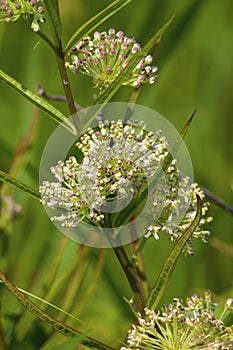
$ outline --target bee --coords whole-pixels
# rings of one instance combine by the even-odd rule
[[[115,143],[112,137],[110,137],[109,147],[112,148],[113,147]]]

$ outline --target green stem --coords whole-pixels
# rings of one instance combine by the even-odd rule
[[[59,44],[58,52],[56,56],[57,58],[57,62],[63,87],[66,98],[67,103],[71,114],[72,114],[73,120],[77,133],[78,136],[81,135],[81,126],[80,121],[78,117],[77,111],[70,84],[68,76],[66,67],[65,66],[65,60],[64,51],[63,53],[61,42]]]
[[[132,265],[133,263],[133,265],[137,262],[139,254],[140,254],[148,239],[148,237],[147,239],[144,235],[143,237],[134,253],[132,256],[131,260],[130,261]]]
[[[200,186],[201,189],[204,193],[206,197],[228,212],[232,214],[233,214],[233,207],[228,204],[211,192],[202,186]]]
[[[57,53],[57,48],[54,44],[43,32],[39,30],[37,33],[37,35],[47,43],[49,47],[53,50],[56,55]]]
[[[135,269],[137,273],[137,279],[142,291],[143,291],[144,298],[146,299],[148,294],[149,288],[149,284],[147,279],[144,261],[143,256],[141,251],[138,256],[137,260],[134,265],[133,263],[132,266],[136,268]],[[132,237],[138,236],[137,231],[137,227],[133,217],[131,222],[130,225],[130,231],[132,239],[134,238]],[[132,255],[134,255],[137,250],[138,246],[140,246],[140,239],[138,238],[137,240],[133,240],[131,243],[131,247]],[[131,264],[131,260],[130,258],[130,262]]]
[[[51,30],[54,42],[56,58],[61,80],[63,87],[68,106],[73,118],[74,125],[76,129],[76,132],[78,136],[81,134],[81,127],[80,122],[78,117],[72,92],[70,85],[69,79],[67,74],[67,70],[65,66],[65,54],[62,47],[62,39],[61,41],[62,30],[59,11],[59,4],[57,0],[44,0],[45,4],[48,14],[50,22]],[[50,42],[46,39],[48,44],[50,44]]]
[[[140,285],[144,295],[146,300],[146,298],[147,296],[150,288],[147,277],[145,267],[143,256],[141,251],[137,256],[137,260],[132,264],[135,268],[137,272],[137,276],[138,282]],[[138,240],[135,241],[131,243],[132,252],[133,256],[137,250],[138,246],[140,245],[140,241]],[[132,262],[132,257],[130,260],[131,264]]]
[[[44,90],[40,84],[38,84],[38,87],[39,91],[38,95],[45,98],[49,100],[58,101],[67,102],[66,98],[65,96],[57,95],[53,95],[49,94]],[[76,110],[79,110],[83,109],[82,106],[81,106],[75,102],[75,106]]]
[[[117,245],[116,247],[116,242],[119,244],[120,242],[113,238],[110,231],[107,236],[107,237],[120,264],[123,269],[123,270],[131,288],[137,308],[141,315],[144,315],[144,309],[146,305],[146,298],[140,283],[138,279],[138,276],[136,268],[131,263],[129,259],[123,246],[122,245]],[[108,227],[109,230],[112,226],[112,223],[110,218],[108,214],[105,216],[105,220],[104,227]]]
[[[126,253],[123,247],[124,246],[116,246],[118,247],[113,247],[114,252],[116,255],[121,265],[129,283],[132,290],[135,301],[139,311],[140,311],[141,315],[145,314],[144,313],[144,309],[146,305],[146,300],[142,289],[141,286],[138,281],[137,276],[137,272],[135,268],[130,262]]]

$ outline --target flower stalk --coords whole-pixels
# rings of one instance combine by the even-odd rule
[[[79,136],[81,132],[81,128],[79,118],[77,114],[77,111],[70,84],[65,65],[65,55],[63,50],[61,37],[62,33],[61,22],[60,24],[59,7],[57,0],[52,2],[46,0],[45,3],[48,14],[49,20],[50,20],[51,30],[55,44],[51,46],[54,51],[56,55],[57,63],[64,92],[69,110],[72,116],[73,116],[73,120],[77,135]],[[49,41],[45,37],[46,42],[50,45]]]
[[[130,285],[134,298],[134,300],[137,306],[137,308],[141,315],[144,315],[144,310],[146,303],[146,296],[142,287],[141,283],[139,282],[138,275],[136,268],[131,264],[123,246],[116,246],[118,247],[113,247],[114,252],[123,269],[123,270]]]
[[[74,125],[76,129],[77,133],[77,137],[81,135],[81,126],[74,100],[73,95],[70,84],[69,79],[65,65],[65,61],[64,54],[62,47],[61,41],[60,41],[56,56],[60,75],[65,95],[68,106],[71,114],[72,114]]]

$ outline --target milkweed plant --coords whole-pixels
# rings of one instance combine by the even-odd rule
[[[30,297],[40,298],[17,287],[0,271],[0,280],[19,302],[31,312],[41,323],[45,323],[55,331],[71,338],[63,344],[64,349],[86,349],[119,349],[123,350],[140,349],[186,350],[191,349],[233,349],[233,329],[229,322],[229,315],[233,309],[232,298],[227,299],[221,316],[215,312],[217,306],[210,291],[206,291],[201,295],[194,294],[183,300],[174,294],[170,304],[161,306],[161,302],[177,261],[182,253],[187,257],[195,254],[193,243],[197,240],[207,243],[210,235],[209,224],[213,219],[208,214],[209,203],[202,188],[193,180],[191,171],[187,175],[183,166],[186,159],[179,160],[179,150],[185,147],[183,140],[195,113],[190,117],[180,132],[175,132],[175,137],[170,137],[161,125],[147,117],[147,110],[137,114],[137,100],[143,88],[159,89],[157,78],[160,73],[156,61],[156,49],[165,31],[171,23],[171,19],[143,45],[132,36],[121,29],[109,28],[98,30],[100,24],[129,4],[132,0],[116,0],[76,30],[65,46],[62,40],[62,27],[58,0],[21,0],[17,1],[0,0],[0,20],[10,26],[12,22],[24,20],[32,31],[51,49],[56,57],[58,70],[64,91],[64,96],[47,95],[40,85],[36,94],[4,72],[0,70],[1,80],[56,121],[67,134],[71,135],[72,142],[62,154],[58,152],[52,161],[42,164],[40,181],[39,189],[33,189],[10,174],[0,172],[2,184],[1,199],[1,229],[6,232],[10,224],[21,216],[24,209],[6,191],[12,186],[41,203],[41,211],[46,210],[52,223],[66,236],[77,242],[83,250],[90,251],[90,247],[110,248],[115,254],[131,288],[132,298],[123,303],[132,313],[134,320],[117,345],[111,346],[111,338],[108,343],[90,335],[89,329],[82,325],[80,329],[50,315],[45,308],[32,301]],[[155,283],[148,282],[143,259],[143,250],[147,242],[158,241],[164,236],[173,241]],[[88,76],[96,92],[91,108],[83,107],[69,81],[73,72],[78,80],[82,74]],[[131,88],[131,94],[123,104],[124,112],[105,113],[106,106],[110,105],[110,112],[117,106],[110,100],[123,85]],[[3,314],[1,318],[0,334],[6,332],[6,336],[1,337],[4,348],[24,348],[22,344],[16,344],[11,338],[7,316]],[[52,104],[55,99],[66,102],[71,117],[66,116]],[[41,301],[58,310],[45,296]],[[60,313],[73,317],[66,310],[59,309]],[[57,144],[62,145],[63,139],[57,139]],[[45,148],[43,158],[47,156]],[[49,35],[47,22],[51,31]],[[126,245],[132,248],[130,252]]]

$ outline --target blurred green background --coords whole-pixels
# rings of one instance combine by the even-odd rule
[[[144,44],[174,13],[176,18],[165,34],[155,54],[155,61],[159,68],[158,80],[154,86],[145,86],[139,98],[138,103],[156,110],[165,116],[179,131],[196,106],[198,111],[185,140],[191,156],[196,181],[233,206],[233,144],[232,139],[233,119],[233,47],[232,43],[233,23],[233,0],[172,1],[136,0],[101,26],[100,31],[113,27],[137,38],[138,43]],[[124,340],[127,329],[134,318],[122,296],[130,298],[130,291],[124,276],[113,253],[109,250],[88,249],[84,250],[71,241],[66,241],[50,222],[42,206],[36,201],[8,188],[6,193],[14,196],[15,200],[23,206],[21,218],[1,229],[0,234],[0,267],[16,285],[62,307],[98,330],[97,336],[116,347],[118,343],[112,337]],[[210,214],[215,217],[209,228],[212,234],[209,244],[196,243],[196,253],[194,257],[180,259],[163,300],[164,303],[171,301],[172,297],[182,297],[211,288],[218,301],[233,294],[233,216],[211,203]],[[0,88],[0,169],[8,172],[20,141],[27,133],[34,115],[35,127],[29,147],[23,153],[14,175],[31,186],[38,188],[38,172],[41,154],[48,138],[56,124],[43,113],[37,122],[33,106],[1,83]],[[49,94],[63,94],[53,53],[27,26],[24,21],[10,24],[0,23],[0,68],[35,92],[38,81]],[[29,315],[9,294],[4,287],[0,286],[2,310],[5,316],[3,322],[9,349],[47,349],[65,339],[56,334]],[[60,1],[64,44],[80,25],[111,2],[109,1],[67,0]],[[150,281],[154,281],[171,246],[166,237],[160,240],[148,242],[144,255]],[[70,77],[76,101],[83,106],[88,106],[96,92],[91,86],[91,80],[82,76],[78,79],[70,73]],[[114,96],[114,101],[127,101],[132,89],[124,87]],[[56,101],[56,106],[67,114],[66,105]],[[63,315],[49,308],[48,312],[63,320]],[[66,318],[70,324],[82,328],[76,321]],[[91,329],[90,335],[96,335]]]

